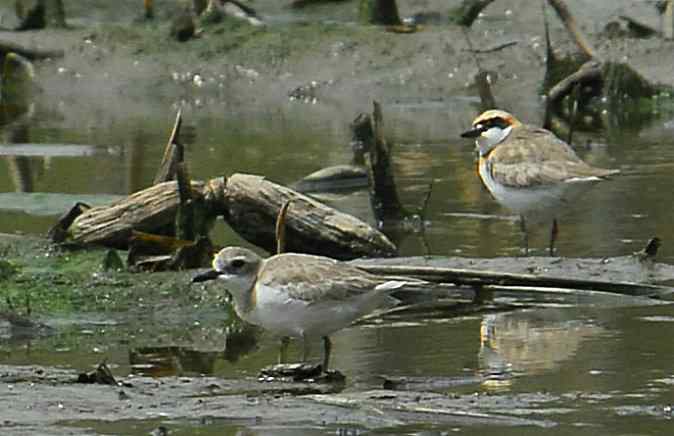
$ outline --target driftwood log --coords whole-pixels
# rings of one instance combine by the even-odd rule
[[[226,179],[220,177],[207,182],[191,181],[192,201],[201,202],[212,220],[222,214],[230,226],[248,241],[271,252],[276,251],[275,220],[283,204],[289,200],[292,204],[286,216],[287,250],[292,251],[328,255],[341,260],[364,256],[390,256],[396,253],[396,247],[382,233],[355,217],[338,211],[291,189],[274,183],[260,176],[244,174],[235,174]],[[160,234],[174,225],[179,203],[177,182],[164,182],[133,194],[111,205],[87,209],[73,221],[67,229],[67,242],[79,244],[99,244],[119,248],[127,248],[134,231]]]
[[[396,247],[383,234],[357,218],[338,211],[291,189],[274,183],[260,176],[241,174],[235,174],[228,179],[225,187],[224,198],[225,219],[231,227],[247,240],[271,252],[276,251],[275,222],[282,205],[288,201],[292,201],[286,216],[286,251],[320,254],[340,259],[377,255],[390,256],[396,253]]]
[[[135,193],[111,205],[95,207],[86,210],[74,220],[67,230],[68,236],[67,241],[79,244],[98,244],[118,248],[126,249],[134,231],[153,233],[159,233],[168,226],[173,226],[179,203],[179,194],[176,182],[164,182]],[[212,187],[208,184],[197,181],[191,183],[193,197],[204,197]]]

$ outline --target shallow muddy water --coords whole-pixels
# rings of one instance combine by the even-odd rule
[[[569,305],[436,320],[391,321],[346,329],[334,336],[334,366],[348,375],[347,391],[382,387],[382,376],[434,380],[430,389],[449,394],[489,393],[503,399],[503,408],[519,416],[545,421],[546,434],[669,434],[671,427],[669,406],[672,401],[671,337],[674,333],[674,318],[670,305],[638,307],[642,302],[635,307],[599,308]],[[0,360],[6,365],[33,365],[90,370],[105,356],[115,375],[135,374],[196,376],[204,374],[225,378],[254,377],[260,369],[276,359],[277,339],[268,333],[244,338],[242,355],[224,353],[228,318],[223,305],[197,304],[149,294],[147,303],[125,313],[44,314],[44,321],[56,330],[44,338],[2,340]],[[395,143],[396,176],[405,206],[416,208],[430,180],[434,181],[425,235],[409,232],[399,241],[402,255],[446,254],[476,257],[518,254],[520,239],[516,223],[500,217],[508,213],[495,204],[474,175],[472,145],[456,138],[472,112],[471,100],[450,98],[443,102],[411,105],[383,101],[388,130]],[[351,161],[348,125],[350,114],[331,117],[331,108],[289,102],[271,111],[258,107],[221,110],[218,106],[186,109],[188,156],[193,175],[206,178],[241,171],[263,174],[286,185],[319,168]],[[597,165],[620,168],[633,174],[596,186],[562,218],[559,251],[566,256],[610,256],[627,254],[640,248],[653,234],[669,241],[672,194],[668,162],[672,160],[670,128],[658,120],[647,131],[618,133],[579,153]],[[149,185],[173,116],[168,104],[148,106],[144,119],[96,120],[94,129],[59,128],[48,118],[34,121],[27,142],[85,144],[92,150],[84,156],[25,157],[3,156],[2,191],[15,193],[25,186],[61,206],[61,196],[83,194],[123,195]],[[119,421],[66,421],[62,427],[103,434],[145,434],[160,424],[177,434],[359,434],[366,428],[332,423],[285,426],[257,421],[166,419]],[[539,434],[541,427],[432,423],[387,428],[386,434],[433,434],[449,431],[485,434]],[[0,214],[0,232],[44,233],[55,218],[48,214],[10,210],[11,201]],[[367,193],[357,192],[335,197],[333,204],[372,222]],[[215,235],[220,242],[237,244],[242,242],[220,222]],[[546,231],[540,231],[531,243],[540,253],[545,245]],[[660,259],[672,262],[672,252],[666,241]],[[316,359],[321,348],[318,343],[313,346]],[[40,203],[42,198],[31,198],[30,204]]]
[[[439,434],[521,435],[526,434],[672,434],[674,312],[671,305],[621,297],[591,299],[523,296],[500,301],[528,306],[517,310],[454,316],[387,318],[353,326],[334,335],[333,365],[347,376],[344,394],[381,389],[389,379],[401,391],[433,392],[466,400],[473,410],[504,414],[508,422],[468,422],[455,416],[415,421],[378,412],[380,421],[308,416],[290,421],[258,415],[256,395],[250,394],[251,412],[232,415],[163,410],[159,399],[152,410],[127,417],[67,415],[42,427],[39,407],[32,422],[4,412],[13,401],[13,382],[0,383],[0,428],[12,434],[146,434],[162,425],[172,434],[284,435]],[[359,112],[371,111],[369,97],[330,98],[330,84],[320,91],[316,102],[302,103],[285,97],[291,89],[273,89],[272,95],[256,95],[253,80],[246,90],[231,90],[217,75],[205,77],[205,87],[168,83],[147,89],[142,96],[93,92],[100,80],[81,91],[48,93],[25,120],[0,126],[0,233],[43,234],[72,202],[105,203],[150,185],[178,108],[183,107],[183,136],[192,177],[204,179],[240,172],[260,174],[288,186],[320,168],[352,162],[349,124]],[[51,327],[48,331],[21,334],[0,323],[0,364],[4,368],[31,365],[88,372],[105,358],[116,377],[214,377],[221,380],[255,378],[260,369],[276,360],[277,340],[270,332],[239,331],[226,302],[213,289],[188,285],[189,274],[160,274],[161,287],[150,281],[130,296],[124,283],[136,281],[140,275],[91,272],[102,283],[119,281],[119,294],[105,295],[90,289],[46,310],[37,305],[36,318]],[[418,97],[401,83],[395,91],[377,97],[382,105],[387,136],[394,144],[394,172],[402,202],[409,211],[420,209],[430,183],[433,189],[424,215],[425,231],[412,222],[396,223],[390,233],[402,256],[439,255],[474,257],[516,256],[520,253],[519,223],[490,197],[475,173],[473,144],[459,137],[477,113],[478,100],[472,89],[441,96],[428,89]],[[638,250],[654,235],[664,240],[657,260],[674,264],[673,225],[674,116],[659,115],[641,126],[623,125],[604,132],[578,136],[576,151],[592,165],[622,169],[623,175],[597,185],[560,214],[559,254],[565,257],[620,257]],[[331,205],[375,224],[366,190],[321,195]],[[548,227],[535,227],[529,242],[533,255],[546,255]],[[224,245],[245,243],[219,220],[213,238]],[[539,113],[538,100],[504,101],[529,113]],[[59,407],[68,411],[68,397],[58,398],[44,410],[51,418]],[[284,8],[274,14],[275,25],[293,21],[291,12]],[[291,358],[300,357],[300,346],[291,345]],[[315,343],[312,356],[319,359],[320,343]]]

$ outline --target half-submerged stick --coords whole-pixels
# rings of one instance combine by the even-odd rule
[[[175,179],[178,164],[184,161],[184,146],[178,142],[178,139],[182,123],[182,109],[179,109],[177,113],[173,128],[167,144],[165,150],[163,157],[153,182],[155,185],[163,182],[170,181]]]
[[[288,209],[292,200],[288,199],[290,200],[285,201],[280,210],[277,217],[275,228],[277,247],[276,254],[280,254],[285,251],[286,239],[286,221]]]

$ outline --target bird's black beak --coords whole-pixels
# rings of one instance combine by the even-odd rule
[[[211,269],[204,272],[200,273],[193,277],[191,283],[195,283],[213,280],[217,278],[220,274],[218,272],[212,269]]]
[[[484,130],[483,126],[479,125],[477,125],[471,129],[462,133],[460,136],[464,138],[475,138],[479,136]]]

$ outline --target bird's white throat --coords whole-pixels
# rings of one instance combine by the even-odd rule
[[[476,139],[476,143],[480,156],[485,156],[497,145],[507,138],[512,130],[512,126],[509,126],[504,129],[497,127],[492,127],[482,132],[480,136]]]
[[[218,278],[220,280],[224,283],[227,289],[237,302],[238,302],[246,298],[254,284],[255,280],[255,276],[251,274],[223,274],[221,273]]]

